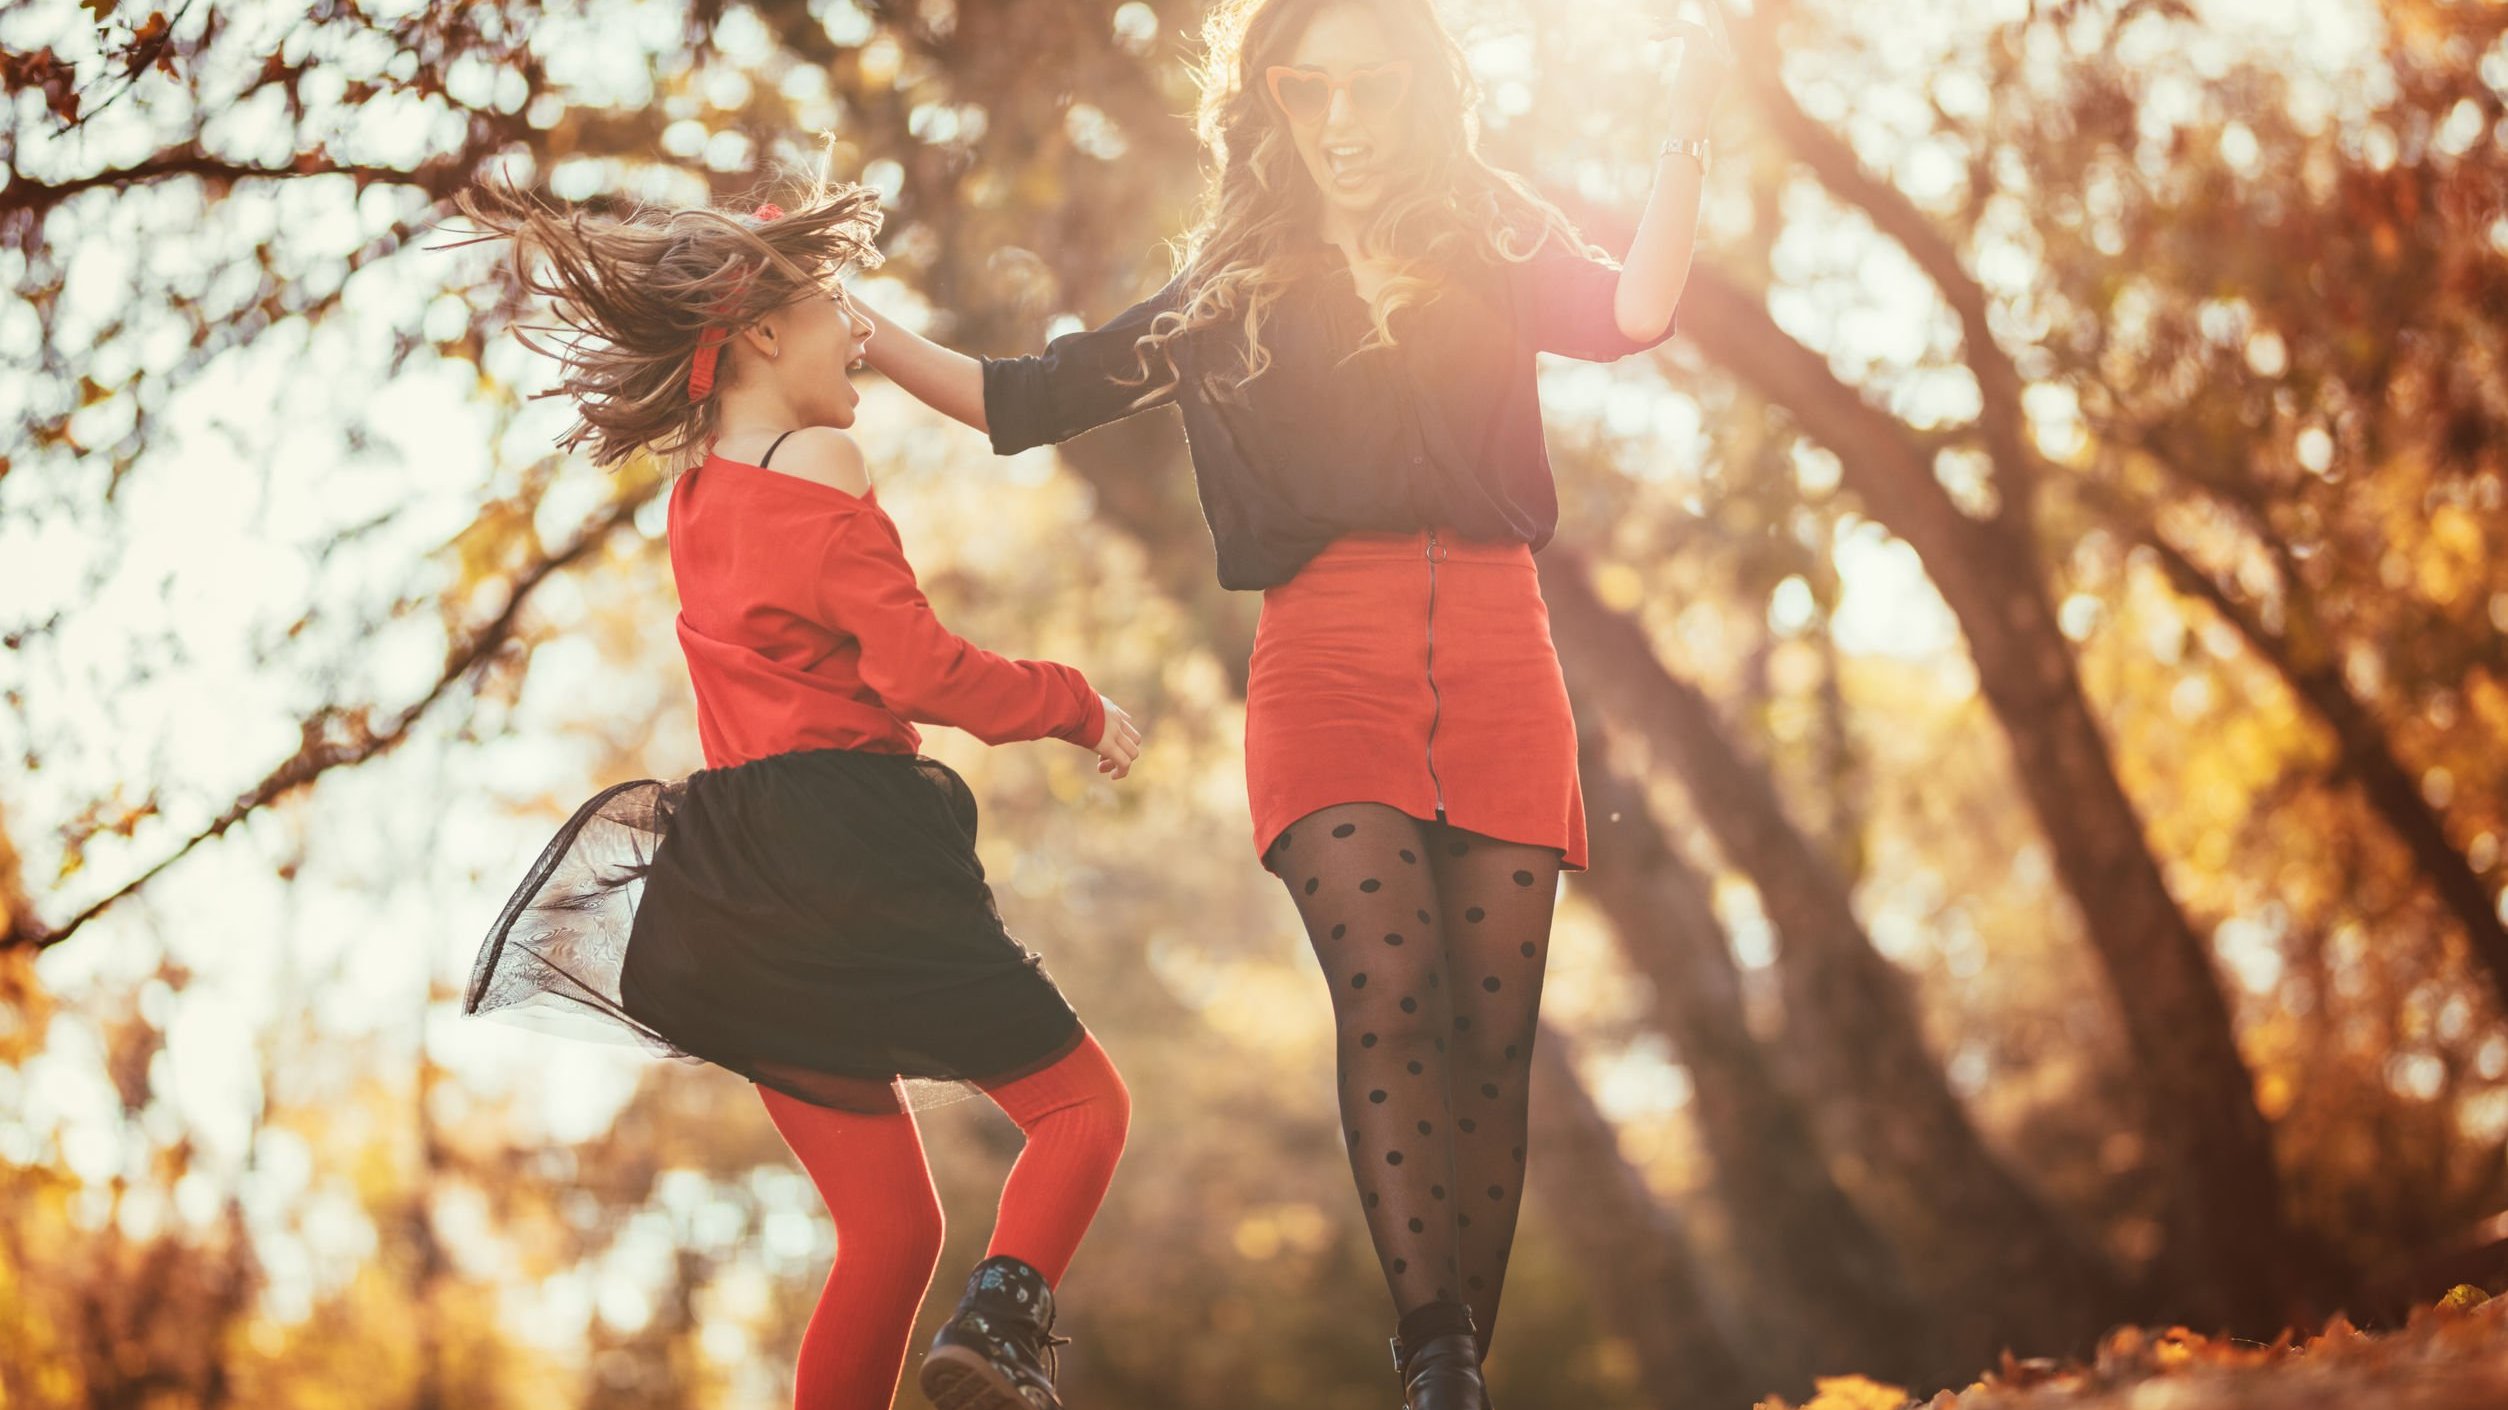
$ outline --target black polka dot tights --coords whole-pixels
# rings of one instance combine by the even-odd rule
[[[1467,1302],[1486,1346],[1495,1322],[1526,1171],[1528,1079],[1561,857],[1557,850],[1503,842],[1412,817],[1382,804],[1346,804],[1303,817],[1276,841],[1267,862],[1289,887],[1332,989],[1344,1131],[1365,1216],[1399,1314],[1436,1302]]]

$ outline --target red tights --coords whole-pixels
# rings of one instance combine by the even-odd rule
[[[901,1377],[916,1314],[935,1272],[944,1235],[943,1214],[912,1113],[868,1115],[819,1107],[771,1089],[759,1088],[770,1116],[815,1183],[836,1225],[836,1262],[802,1341],[796,1371],[797,1410],[890,1410]],[[1106,1190],[1125,1141],[1130,1115],[1129,1094],[1096,1040],[1085,1035],[1079,1047],[1048,1069],[985,1090],[1028,1139],[1006,1182],[988,1255],[1017,1257],[1058,1285]]]

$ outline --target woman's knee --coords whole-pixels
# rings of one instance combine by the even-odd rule
[[[1448,1048],[1443,1020],[1431,1004],[1411,1002],[1406,1009],[1401,1003],[1342,1013],[1336,1024],[1339,1047],[1345,1061],[1401,1059],[1423,1062],[1442,1060]]]
[[[1537,1024],[1525,1021],[1503,1021],[1486,1014],[1458,1015],[1451,1045],[1451,1060],[1458,1079],[1480,1080],[1521,1071],[1530,1065]]]

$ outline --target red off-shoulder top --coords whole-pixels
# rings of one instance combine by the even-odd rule
[[[1006,658],[960,639],[940,622],[918,585],[895,524],[874,498],[762,467],[711,456],[673,486],[668,509],[668,548],[682,608],[676,626],[696,694],[701,745],[709,767],[727,767],[779,753],[828,747],[911,754],[921,747],[917,723],[955,726],[993,743],[1054,737],[1094,748],[1105,726],[1103,701],[1079,670],[1064,664]]]

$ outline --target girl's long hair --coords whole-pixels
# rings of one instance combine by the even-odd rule
[[[874,243],[882,219],[876,194],[862,186],[814,183],[796,196],[791,214],[763,207],[747,217],[708,207],[636,209],[617,217],[553,207],[508,186],[484,185],[461,192],[457,203],[478,232],[452,245],[511,241],[511,277],[523,297],[547,299],[555,324],[519,324],[519,339],[565,369],[559,387],[537,395],[569,397],[579,417],[558,443],[568,449],[588,445],[595,463],[611,467],[644,450],[674,462],[709,442],[719,423],[718,396],[691,397],[691,379],[701,341],[709,329],[720,330],[723,380],[732,374],[729,334],[796,300],[830,288],[850,267],[874,268],[881,260]]]
[[[1566,216],[1517,177],[1489,165],[1478,152],[1478,90],[1462,50],[1427,0],[1218,0],[1205,22],[1198,128],[1213,174],[1202,219],[1185,243],[1181,308],[1161,316],[1138,344],[1141,380],[1163,391],[1176,375],[1165,345],[1189,333],[1228,322],[1242,329],[1248,381],[1271,365],[1262,333],[1271,309],[1288,286],[1312,269],[1313,232],[1320,196],[1269,93],[1264,73],[1287,59],[1315,17],[1339,5],[1358,5],[1374,13],[1414,69],[1408,111],[1413,137],[1405,168],[1363,237],[1369,253],[1392,263],[1392,274],[1372,303],[1370,347],[1394,344],[1393,314],[1436,298],[1441,271],[1472,260],[1524,262],[1554,242],[1573,252],[1594,253]]]

